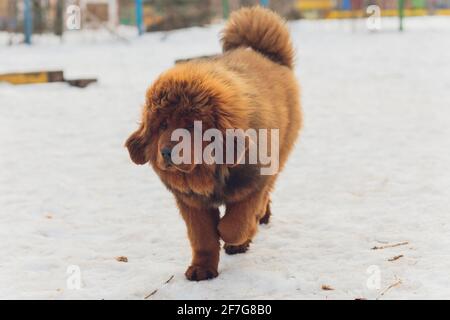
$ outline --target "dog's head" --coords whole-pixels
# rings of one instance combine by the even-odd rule
[[[131,159],[137,164],[143,164],[150,162],[155,169],[161,171],[191,173],[199,162],[195,160],[199,150],[195,149],[196,144],[198,149],[198,141],[193,141],[197,137],[202,137],[205,131],[212,128],[225,132],[226,128],[247,128],[245,106],[239,95],[239,89],[231,86],[231,80],[222,78],[227,76],[226,71],[211,71],[207,65],[186,63],[175,67],[160,76],[152,86],[148,89],[140,126],[128,139],[126,143]],[[183,154],[187,150],[182,150],[178,155],[184,159],[181,163],[173,161],[174,147],[179,143],[181,138],[180,134],[186,133],[190,140],[190,152]],[[201,140],[202,149],[200,153],[210,142]],[[197,121],[201,121],[201,129],[193,123]],[[214,167],[215,163],[206,166]],[[212,137],[210,141],[215,141]]]

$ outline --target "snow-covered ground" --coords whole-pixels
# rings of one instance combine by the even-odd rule
[[[273,196],[273,218],[270,224],[261,228],[248,254],[232,256],[222,254],[218,279],[198,283],[186,281],[183,274],[190,261],[190,249],[184,224],[177,211],[171,194],[165,190],[150,168],[133,165],[122,143],[136,127],[146,88],[159,73],[172,65],[175,59],[220,52],[218,33],[221,26],[149,34],[139,39],[129,35],[129,44],[92,33],[72,34],[61,44],[51,37],[37,38],[34,47],[0,45],[0,72],[63,68],[69,77],[98,76],[99,83],[86,89],[71,88],[63,84],[19,86],[0,84],[0,298],[80,299],[140,299],[157,290],[149,299],[234,299],[247,298],[366,299],[450,298],[450,20],[446,18],[412,18],[406,20],[406,30],[402,35],[395,30],[395,20],[384,20],[382,32],[369,33],[362,23],[354,26],[348,21],[298,21],[290,24],[298,54],[297,73],[302,84],[305,127],[295,151],[280,178]],[[66,272],[73,264],[81,270],[81,290],[75,290],[66,282],[74,279]],[[408,244],[377,250],[371,248],[404,242]],[[127,256],[128,263],[115,261],[117,256]],[[322,290],[322,285],[331,286],[335,290]]]

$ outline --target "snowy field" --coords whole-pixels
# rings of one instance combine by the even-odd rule
[[[148,34],[139,39],[128,33],[129,44],[100,33],[70,34],[62,45],[52,37],[35,38],[36,45],[6,47],[6,34],[0,34],[0,72],[63,68],[69,77],[97,76],[100,82],[85,89],[72,88],[64,84],[50,84],[23,86],[0,84],[0,298],[77,299],[142,299],[156,290],[148,299],[381,299],[450,298],[450,18],[407,18],[405,33],[396,32],[396,20],[384,20],[381,32],[369,33],[362,23],[353,26],[350,21],[297,21],[290,24],[298,56],[296,71],[301,82],[305,127],[295,151],[280,178],[273,199],[273,218],[270,224],[261,228],[249,252],[243,255],[228,256],[222,252],[218,279],[197,283],[187,281],[183,274],[190,261],[190,249],[184,224],[172,199],[150,168],[133,165],[122,143],[136,127],[146,88],[159,73],[172,65],[175,59],[220,52],[218,33],[221,26]],[[81,270],[81,289],[75,290],[67,286],[67,268],[74,265]],[[401,245],[377,250],[371,249],[393,244]],[[127,256],[127,263],[115,260],[119,256]],[[330,286],[333,290],[323,290],[322,285]]]

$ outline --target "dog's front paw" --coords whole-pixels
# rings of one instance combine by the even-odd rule
[[[200,281],[214,278],[218,276],[218,270],[211,267],[198,266],[196,265],[192,265],[186,270],[185,274],[186,278],[191,281]]]
[[[221,238],[226,243],[233,245],[239,245],[245,242],[249,238],[249,233],[245,225],[237,225],[230,219],[226,219],[224,216],[218,225],[218,231]]]

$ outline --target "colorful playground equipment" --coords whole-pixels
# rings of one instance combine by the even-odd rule
[[[363,18],[369,16],[365,9],[371,5],[377,5],[381,9],[380,13],[382,17],[399,17],[399,29],[401,32],[404,28],[404,17],[413,16],[440,15],[450,16],[450,0],[297,0],[297,9],[304,14],[302,15],[306,18],[340,19]]]
[[[135,25],[140,36],[146,31],[161,30],[169,30],[191,26],[208,24],[220,18],[227,18],[231,10],[236,10],[239,6],[258,4],[278,10],[282,2],[265,0],[121,0],[70,0],[80,7],[82,19],[82,28],[105,28],[113,34],[118,36],[115,30],[118,24]],[[318,19],[350,19],[368,17],[367,6],[378,5],[381,10],[381,17],[399,17],[399,29],[403,30],[403,18],[411,16],[440,15],[450,16],[450,0],[284,0],[283,6],[296,14],[289,16],[295,18]],[[32,41],[32,35],[36,33],[51,32],[61,36],[66,28],[66,2],[58,0],[0,0],[0,31],[6,31],[12,34],[23,33],[23,41],[29,45]]]
[[[450,0],[296,0],[296,5],[299,11],[307,18],[342,19],[360,17],[366,16],[365,9],[371,5],[378,5],[381,10],[381,16],[387,17],[391,16],[414,16],[437,15],[450,15]]]

